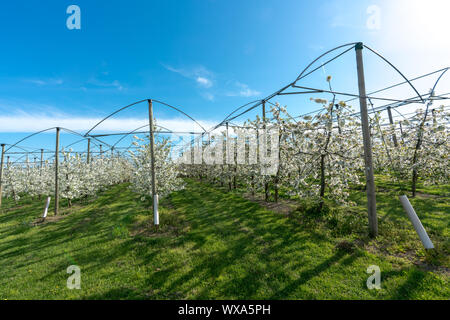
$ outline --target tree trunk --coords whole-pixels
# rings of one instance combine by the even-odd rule
[[[278,201],[278,196],[279,192],[278,187],[278,179],[279,181],[278,175],[277,175],[274,180],[275,185],[274,190],[274,200],[276,204]]]
[[[252,188],[251,186],[252,191],[251,192],[252,196],[256,195],[255,194],[255,188],[254,177],[252,174],[251,179],[251,184]]]
[[[325,190],[326,181],[325,180],[325,154],[321,155],[320,172],[321,176],[320,181],[320,192],[319,197],[320,195],[319,211],[321,211],[323,206]]]
[[[265,182],[264,186],[265,190],[265,201],[268,202],[269,200],[269,186],[268,182]]]
[[[418,133],[417,142],[415,147],[412,166],[413,166],[412,181],[412,197],[416,197],[416,188],[418,177],[417,163],[418,159],[418,153],[422,144],[423,130],[426,120],[428,114],[428,110],[431,103],[428,103],[423,120],[420,124]]]

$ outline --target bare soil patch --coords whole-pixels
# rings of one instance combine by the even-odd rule
[[[266,202],[262,196],[257,194],[253,195],[250,193],[244,193],[243,196],[246,199],[256,203],[267,209],[283,215],[288,216],[298,207],[298,204],[295,200],[281,199],[279,197],[278,202]]]

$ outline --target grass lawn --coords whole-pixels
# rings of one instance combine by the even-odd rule
[[[364,192],[355,193],[354,197],[359,206],[351,210],[351,218],[342,214],[338,219],[306,218],[301,211],[286,215],[271,211],[256,203],[243,198],[240,190],[230,192],[187,179],[186,188],[161,201],[160,230],[154,231],[147,206],[124,185],[114,186],[94,199],[76,202],[73,208],[65,209],[60,219],[50,218],[44,223],[36,223],[42,212],[45,200],[24,199],[19,205],[5,200],[0,215],[0,299],[446,299],[450,298],[448,269],[449,197],[419,197],[412,201],[432,239],[438,247],[438,253],[431,257],[423,250],[416,234],[402,212],[397,199],[381,193],[377,197],[381,217],[387,216],[380,224],[380,238],[372,241],[365,236]],[[74,264],[81,268],[81,290],[70,290],[66,288],[67,267]],[[368,290],[366,268],[371,265],[378,265],[381,269],[381,290]],[[347,232],[350,226],[356,232]],[[329,228],[334,223],[338,228]]]

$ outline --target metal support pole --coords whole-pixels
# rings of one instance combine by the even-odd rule
[[[392,125],[394,124],[391,110],[391,109],[390,105],[388,108],[387,106],[387,110],[389,118],[390,124]],[[392,134],[392,139],[394,143],[394,146],[397,147],[398,147],[397,137],[396,136],[395,131],[395,127],[394,130]]]
[[[88,138],[87,153],[87,157],[86,161],[88,165],[90,162],[90,148],[91,140],[92,139]]]
[[[229,146],[229,124],[230,123],[226,122],[226,146]],[[228,189],[230,192],[232,188],[232,184],[231,177],[229,177],[228,185]],[[227,155],[226,163],[228,163],[228,156],[229,158],[228,152]],[[228,172],[230,172],[230,168],[228,165]],[[227,152],[230,151],[228,149],[227,147]]]
[[[262,114],[263,128],[265,129],[266,116],[265,105],[265,100],[263,100],[262,103]]]
[[[404,143],[403,132],[402,125],[402,121],[399,121],[400,130],[402,141],[403,145]]]
[[[371,237],[376,237],[378,234],[378,225],[376,207],[376,202],[375,187],[373,166],[372,159],[372,148],[370,138],[370,132],[368,119],[366,94],[364,72],[362,52],[363,47],[363,43],[357,43],[355,47],[356,55],[358,82],[360,106],[361,119],[363,139],[365,164],[366,188],[368,204],[368,211],[369,229]]]
[[[41,151],[40,156],[40,161],[39,172],[39,176],[42,177],[43,160],[43,157],[44,149],[39,150]],[[41,194],[40,193],[38,197],[40,201],[41,198]]]
[[[154,147],[154,143],[153,120],[153,114],[152,99],[148,100],[149,106],[149,122],[150,142],[151,164],[151,177],[152,191],[153,207],[154,221],[154,225],[157,226],[159,225],[158,199],[156,188],[155,166]]]
[[[103,154],[102,148],[102,144],[99,145],[100,151],[100,158],[102,158],[102,152]]]
[[[45,150],[41,149],[40,164],[40,169],[44,168],[43,167],[43,155],[44,151]]]
[[[0,170],[0,206],[1,208],[2,200],[2,192],[3,184],[2,186],[3,178],[3,174],[4,158],[5,148],[5,144],[1,144],[2,149],[1,153]]]
[[[56,139],[55,158],[55,215],[58,215],[59,205],[59,181],[58,177],[59,173],[59,145],[60,133],[60,129],[58,126],[56,129]]]
[[[267,139],[267,136],[265,131],[266,127],[266,115],[265,104],[265,100],[263,100],[262,103],[262,116],[264,133],[266,137],[264,138]],[[264,182],[264,187],[265,201],[268,202],[269,198],[269,186],[268,182]],[[267,152],[267,150],[264,150],[264,152]],[[266,147],[267,145],[267,140],[266,142]]]

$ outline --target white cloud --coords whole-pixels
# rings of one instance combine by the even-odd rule
[[[203,66],[199,66],[191,68],[175,68],[169,65],[164,65],[163,63],[164,68],[165,68],[169,71],[176,73],[188,79],[194,80],[198,87],[200,87],[202,90],[200,93],[202,97],[209,101],[214,101],[214,94],[210,92],[204,92],[203,90],[212,88],[214,85],[214,74]]]
[[[55,116],[20,113],[20,114],[9,116],[0,116],[0,132],[34,132],[53,127],[62,127],[82,133],[84,133],[101,120],[101,118],[70,117],[66,116]],[[106,120],[95,129],[95,133],[114,132],[125,132],[134,130],[139,127],[144,126],[148,123],[148,119],[128,118],[114,118]],[[157,119],[157,124],[173,131],[190,131],[200,132],[203,130],[190,119],[176,118],[171,119]],[[200,120],[199,122],[206,130],[212,127],[217,123],[209,120]]]
[[[259,95],[262,94],[258,91],[250,89],[247,85],[243,85],[243,86],[239,92],[241,96],[246,97],[250,97]]]
[[[63,84],[64,81],[61,79],[25,79],[24,82],[31,83],[39,86],[52,85],[59,85]]]
[[[212,85],[212,81],[204,77],[197,77],[197,80],[196,78],[197,83],[203,87],[208,88],[210,88]]]
[[[235,86],[239,89],[226,93],[228,94],[225,95],[233,97],[232,96],[250,97],[257,96],[261,94],[261,92],[252,89],[246,84],[238,82],[235,82]]]
[[[169,65],[164,65],[163,63],[164,68],[172,72],[179,74],[184,77],[195,81],[197,85],[203,89],[210,89],[215,86],[215,77],[214,73],[202,66],[193,68],[175,68]],[[216,95],[223,95],[231,97],[237,97],[235,96],[246,97],[250,97],[257,96],[261,94],[259,91],[252,89],[246,84],[236,81],[227,81],[226,86],[232,85],[234,88],[227,91],[219,88],[211,92],[211,90],[205,91],[200,93],[202,97],[209,101],[213,101]]]
[[[169,71],[179,74],[183,77],[194,80],[198,84],[203,87],[208,88],[212,87],[214,83],[213,82],[214,74],[206,68],[202,66],[193,67],[189,68],[175,68],[169,65],[164,65],[163,63],[164,68],[165,68]]]
[[[122,84],[117,80],[110,81],[106,81],[100,80],[96,78],[92,78],[87,82],[90,87],[110,88],[114,88],[120,91],[122,91],[124,88]],[[82,87],[85,88],[86,88],[86,86]]]
[[[186,72],[182,69],[177,69],[169,65],[162,64],[166,70],[167,69],[169,71],[183,75],[183,76],[187,77],[187,76]]]
[[[214,94],[213,94],[209,92],[205,92],[201,94],[203,95],[202,96],[207,100],[210,101],[214,101],[215,97]]]

